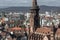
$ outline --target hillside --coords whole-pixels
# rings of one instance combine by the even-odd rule
[[[7,8],[3,8],[1,9],[0,7],[0,12],[4,11],[7,12],[29,12],[31,7],[9,7]],[[40,12],[43,13],[46,11],[52,12],[51,11],[60,13],[60,7],[52,6],[47,6],[44,5],[40,6]]]

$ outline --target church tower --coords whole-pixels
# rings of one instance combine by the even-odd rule
[[[30,15],[30,26],[32,31],[34,31],[38,28],[40,27],[40,22],[39,11],[39,6],[37,4],[37,0],[32,0],[32,8],[30,10],[31,14]]]

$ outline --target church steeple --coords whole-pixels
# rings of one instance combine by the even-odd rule
[[[32,9],[39,9],[39,6],[37,4],[37,0],[32,0]]]
[[[32,8],[30,9],[31,11],[30,19],[30,23],[31,25],[29,26],[33,27],[33,30],[36,30],[39,26],[40,28],[40,24],[39,13],[39,6],[37,4],[37,0],[32,0]]]
[[[37,0],[33,0],[32,3],[33,8],[35,6],[37,6]]]

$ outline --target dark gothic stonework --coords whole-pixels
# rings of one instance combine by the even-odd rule
[[[39,27],[40,27],[40,22],[39,11],[39,6],[37,4],[37,0],[32,0],[32,8],[30,9],[31,11],[30,19],[32,23],[29,24],[33,24],[30,26],[32,26],[34,31],[35,30]]]

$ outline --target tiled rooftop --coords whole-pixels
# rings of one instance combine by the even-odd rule
[[[57,35],[60,35],[60,28],[58,28],[56,32]]]
[[[36,32],[39,33],[43,33],[47,34],[51,32],[51,29],[46,27],[41,27],[43,28],[37,28]]]

